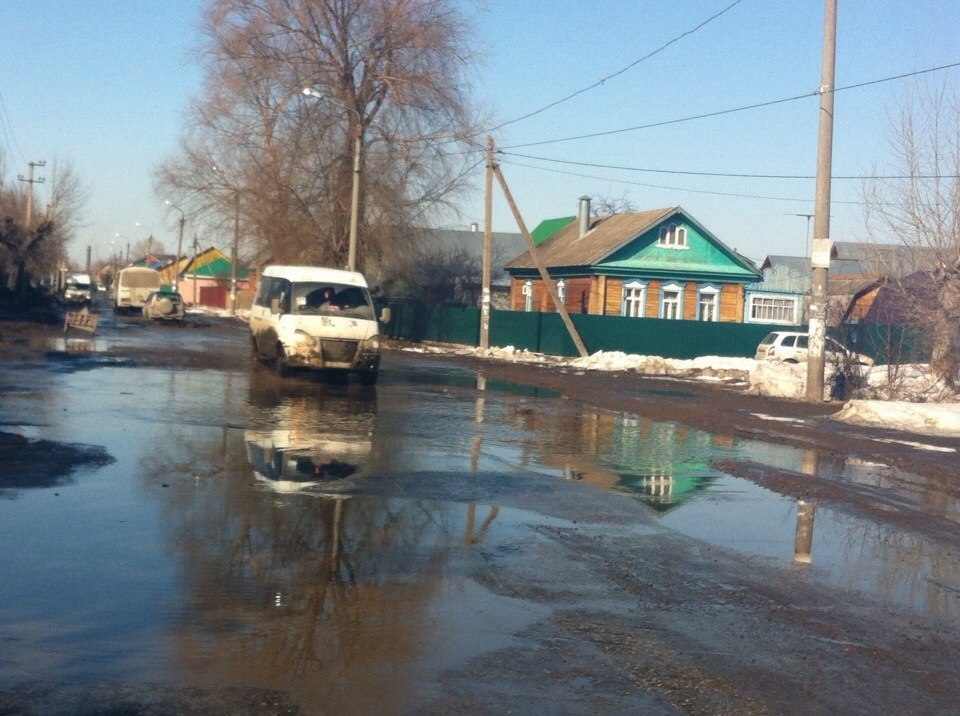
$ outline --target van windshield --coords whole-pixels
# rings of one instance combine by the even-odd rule
[[[374,320],[374,309],[368,292],[365,287],[323,282],[293,283],[292,298],[292,312],[301,315],[325,315]]]

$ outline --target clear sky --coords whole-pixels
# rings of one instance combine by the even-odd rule
[[[0,0],[0,88],[12,131],[0,134],[11,177],[26,172],[26,161],[64,159],[74,162],[90,189],[86,223],[70,253],[79,258],[90,243],[96,256],[105,257],[117,232],[123,244],[146,237],[148,227],[172,249],[175,224],[152,191],[152,169],[175,149],[187,100],[199,90],[200,72],[189,51],[198,45],[201,4],[196,0]],[[811,92],[820,84],[822,0],[744,0],[725,15],[605,84],[551,110],[501,129],[494,135],[501,147],[678,118]],[[478,98],[501,122],[525,114],[616,71],[725,8],[732,0],[663,1],[487,0],[474,15],[476,46],[483,56],[472,78]],[[680,204],[729,245],[757,260],[768,254],[803,254],[806,220],[791,214],[812,212],[813,181],[695,177],[560,165],[537,160],[504,157],[504,172],[530,228],[544,218],[574,214],[579,195],[625,197],[643,209]],[[811,97],[786,104],[687,123],[596,138],[512,150],[529,155],[597,164],[693,171],[780,174],[815,173],[818,103]],[[837,86],[851,84],[959,61],[960,0],[839,0]],[[908,80],[837,93],[834,174],[860,175],[884,157],[885,118],[912,83]],[[852,240],[863,237],[859,181],[834,181],[834,195],[833,212],[833,238]],[[464,225],[482,220],[482,175],[478,172],[477,190],[464,206]],[[504,204],[495,204],[495,229],[516,230]],[[960,82],[960,68],[929,76],[935,81]],[[519,166],[517,162],[603,178],[578,177]],[[722,196],[692,190],[788,198],[794,201]]]

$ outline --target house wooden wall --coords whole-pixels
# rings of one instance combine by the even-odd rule
[[[566,307],[569,313],[589,313],[595,315],[621,315],[623,279],[604,276],[566,278]],[[741,284],[722,284],[720,296],[720,322],[743,322],[745,287]],[[659,317],[660,280],[647,280],[645,315],[651,317]],[[697,282],[687,282],[684,289],[683,319],[695,321],[697,308]],[[540,279],[532,279],[533,297],[533,310],[552,312],[554,309]],[[513,277],[511,281],[510,310],[523,311],[525,307],[525,298],[522,291],[526,279]]]

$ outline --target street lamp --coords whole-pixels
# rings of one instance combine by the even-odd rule
[[[185,215],[182,209],[167,199],[164,204],[176,210],[180,213],[177,251],[175,261],[176,265],[173,280],[173,288],[174,292],[178,292],[180,270],[180,266],[185,219]]]
[[[351,201],[350,228],[347,270],[356,271],[357,236],[359,212],[359,202],[364,128],[361,113],[354,108],[350,107],[344,102],[323,94],[309,86],[302,89],[304,95],[326,100],[338,101],[345,108],[357,115],[357,122],[354,135],[353,175]]]
[[[147,250],[148,258],[152,252],[153,230],[151,227],[146,225],[138,221],[134,224],[139,228],[145,229],[148,231],[147,244]]]

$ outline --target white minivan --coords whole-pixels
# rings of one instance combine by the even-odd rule
[[[320,267],[267,266],[262,273],[249,318],[254,359],[263,362],[270,362],[281,376],[287,376],[292,368],[307,368],[357,374],[362,383],[373,384],[377,380],[380,360],[379,327],[365,278],[360,273]],[[384,309],[383,321],[389,321],[389,309]]]
[[[134,266],[122,269],[119,273],[115,289],[114,304],[114,312],[141,311],[151,293],[160,289],[161,285],[161,277],[159,272],[149,267]]]

